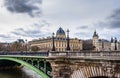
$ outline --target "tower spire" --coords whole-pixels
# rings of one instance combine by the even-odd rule
[[[93,37],[98,37],[98,35],[96,31],[96,28],[93,35]]]
[[[111,43],[115,42],[113,41],[113,37],[111,37]]]

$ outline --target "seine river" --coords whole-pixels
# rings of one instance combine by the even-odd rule
[[[0,70],[0,78],[43,78],[39,76],[41,75],[39,75],[35,72],[31,70],[26,67],[25,67],[21,69],[14,69],[4,70]]]

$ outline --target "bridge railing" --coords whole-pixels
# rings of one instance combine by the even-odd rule
[[[49,56],[98,56],[102,57],[111,56],[116,56],[116,57],[120,56],[120,51],[111,51],[113,52],[107,51],[95,52],[91,51],[93,52],[49,52]]]
[[[120,51],[100,51],[102,52],[98,51],[100,52],[90,51],[83,51],[79,52],[0,52],[0,55],[20,55],[33,56],[47,56],[45,57],[50,56],[56,56],[54,57],[59,56],[79,56],[77,57],[82,56],[80,57],[85,56],[93,56],[91,57],[96,56],[94,57],[98,56],[96,57],[100,56],[101,57],[111,56],[120,57]]]
[[[0,52],[0,55],[19,55],[32,56],[48,56],[50,54],[47,52]]]

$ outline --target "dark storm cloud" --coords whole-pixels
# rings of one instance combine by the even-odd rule
[[[98,29],[107,29],[112,30],[110,29],[118,31],[120,30],[120,8],[115,10],[114,10],[112,14],[107,17],[104,22],[102,20],[100,23],[100,21],[96,24],[93,25]]]
[[[45,22],[47,21],[42,21],[42,23],[38,22],[40,23],[36,23],[31,26],[30,25],[27,29],[23,28],[18,28],[11,32],[13,34],[17,36],[30,37],[32,38],[37,37],[41,37],[45,36],[49,34],[49,23]],[[46,30],[48,32],[43,32]]]
[[[120,19],[120,9],[115,10],[114,13],[110,16],[111,17],[109,18]]]
[[[118,9],[114,11],[112,15],[108,17],[108,24],[110,28],[120,28],[120,9]]]
[[[42,0],[4,0],[4,5],[6,6],[7,10],[13,13],[26,13],[33,17],[36,16],[40,16],[41,14],[41,10],[39,5],[43,4],[42,3]]]

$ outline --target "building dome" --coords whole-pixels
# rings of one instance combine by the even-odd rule
[[[61,38],[62,37],[63,38],[67,37],[65,36],[65,32],[61,27],[57,30],[56,35],[56,37],[60,37]]]
[[[57,31],[56,35],[57,34],[65,34],[64,30],[60,27]]]

